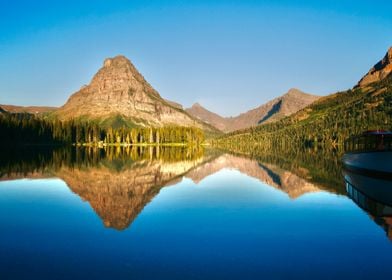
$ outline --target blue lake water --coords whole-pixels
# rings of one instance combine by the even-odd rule
[[[371,215],[362,209],[345,194],[325,189],[288,171],[272,165],[267,168],[256,161],[230,156],[219,156],[205,163],[184,161],[167,164],[149,161],[133,162],[127,167],[112,169],[106,164],[92,167],[74,168],[62,167],[45,175],[27,175],[15,178],[11,176],[0,183],[0,279],[305,279],[372,279],[389,277],[392,258],[392,244],[383,225],[379,226]],[[151,175],[160,188],[150,184],[143,185]]]

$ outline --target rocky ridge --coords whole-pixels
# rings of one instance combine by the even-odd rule
[[[247,112],[241,114],[235,117],[222,117],[214,113],[207,110],[197,103],[185,110],[190,114],[211,125],[224,132],[229,132],[254,126],[264,123],[276,121],[295,113],[312,103],[321,97],[309,94],[293,88],[291,89],[285,94]]]
[[[202,106],[198,103],[195,103],[189,108],[185,110],[191,115],[213,126],[223,132],[227,131],[228,123],[227,119],[219,115],[208,110]]]

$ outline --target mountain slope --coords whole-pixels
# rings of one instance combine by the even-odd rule
[[[315,101],[320,97],[305,93],[297,89],[290,89],[287,93],[245,113],[243,113],[235,117],[231,117],[225,118],[209,111],[198,104],[194,104],[192,107],[186,110],[190,114],[198,118],[203,121],[208,123],[222,131],[227,132],[233,131],[259,125],[259,124],[277,121],[298,111]]]
[[[121,125],[132,126],[154,126],[158,127],[170,125],[192,126],[211,130],[211,127],[190,116],[178,106],[161,98],[159,94],[144,78],[127,58],[123,56],[117,56],[105,60],[103,66],[95,75],[89,85],[85,86],[71,96],[65,104],[52,114],[55,117],[62,120],[77,119],[98,121],[105,126],[117,126]]]
[[[188,113],[196,118],[213,126],[221,131],[227,131],[228,125],[228,120],[225,118],[202,107],[199,103],[194,103],[191,108],[187,108],[186,111]]]
[[[384,78],[372,83],[366,83],[365,86],[358,86],[353,89],[333,94],[322,98],[289,117],[274,123],[267,123],[253,129],[246,129],[229,134],[214,142],[218,145],[240,152],[255,152],[255,146],[261,150],[270,150],[276,148],[284,148],[318,146],[330,149],[343,148],[344,140],[351,136],[370,130],[384,129],[388,130],[392,129],[392,74],[390,73]]]

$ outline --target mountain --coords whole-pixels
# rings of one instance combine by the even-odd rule
[[[381,80],[387,77],[392,71],[392,48],[391,46],[382,60],[381,60],[371,68],[367,74],[360,80],[356,86],[358,87],[362,87],[367,85]]]
[[[289,117],[273,123],[264,124],[253,129],[247,129],[229,134],[218,139],[216,144],[237,152],[255,153],[255,146],[259,149],[267,150],[278,149],[289,150],[295,147],[321,147],[325,149],[343,150],[344,141],[350,136],[359,134],[367,130],[392,130],[392,73],[388,74],[386,61],[385,57],[382,61],[385,67],[379,70],[378,80],[371,83],[359,83],[367,86],[358,86],[346,91],[340,92],[323,97]],[[368,74],[360,80],[369,81]]]
[[[287,93],[245,113],[243,113],[235,117],[231,117],[225,118],[207,110],[197,103],[190,108],[186,110],[191,115],[211,125],[224,132],[229,132],[254,126],[265,123],[277,121],[298,111],[320,98],[321,97],[305,93],[297,89],[290,89]]]
[[[55,111],[57,109],[56,107],[40,106],[25,106],[5,105],[1,105],[0,103],[0,110],[6,111],[9,113],[26,113],[31,114],[38,115],[46,113]]]
[[[82,120],[91,120],[98,121],[101,125],[118,127],[124,125],[129,127],[136,126],[154,126],[158,127],[170,125],[192,126],[212,130],[212,128],[187,114],[178,104],[164,100],[159,94],[145,79],[138,71],[132,63],[125,56],[115,56],[117,57],[105,59],[103,66],[95,75],[89,85],[83,87],[77,92],[72,95],[65,104],[52,114],[53,116],[61,120],[77,119]]]

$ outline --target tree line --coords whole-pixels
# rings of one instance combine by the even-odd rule
[[[99,145],[121,145],[158,144],[172,144],[174,143],[192,145],[200,145],[204,140],[204,134],[201,129],[194,127],[168,126],[164,127],[139,127],[129,128],[125,127],[115,128],[104,128],[93,122],[81,122],[72,120],[67,122],[57,120],[51,121],[42,119],[30,114],[16,114],[0,113],[0,129],[1,135],[0,140],[0,144],[14,145],[25,144],[76,144]]]

